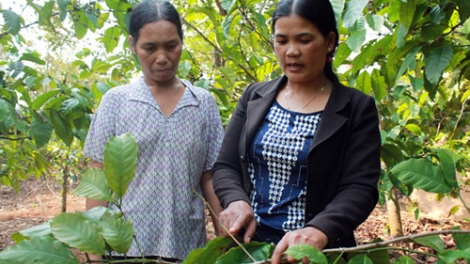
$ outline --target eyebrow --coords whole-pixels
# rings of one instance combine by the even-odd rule
[[[308,36],[314,36],[314,34],[306,32],[304,32],[296,35],[297,37]],[[275,34],[275,37],[287,37],[287,35],[285,34]]]
[[[178,43],[178,39],[170,39],[170,40],[163,42],[162,45],[177,43]],[[145,42],[141,45],[159,45],[160,43],[153,42],[149,41],[150,42]]]

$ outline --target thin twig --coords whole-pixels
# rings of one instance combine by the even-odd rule
[[[232,239],[247,255],[254,263],[258,263],[249,253],[242,245],[230,232],[219,220],[217,216],[207,201],[196,191],[192,188],[190,189],[201,199],[202,199],[205,205],[215,217],[219,223],[220,225],[224,230]]]

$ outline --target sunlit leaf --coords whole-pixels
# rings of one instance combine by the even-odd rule
[[[93,168],[89,168],[81,175],[81,179],[79,185],[74,189],[73,194],[76,195],[94,199],[96,200],[111,201],[111,195],[104,172],[100,169]]]
[[[357,79],[357,88],[367,94],[370,94],[372,90],[371,76],[370,75],[367,71],[362,71],[359,75]]]
[[[470,16],[470,1],[466,0],[455,0],[458,6],[458,10],[460,17],[460,21],[466,21]]]
[[[447,193],[451,191],[451,189],[447,182],[444,179],[439,167],[436,165],[425,159],[417,159],[413,158],[404,161],[393,167],[391,171],[399,180],[415,188],[424,190],[428,192],[437,193]]]
[[[342,12],[343,12],[345,0],[330,0],[330,2],[333,8],[335,16],[335,20],[338,27],[339,26]]]
[[[444,261],[446,263],[457,263],[457,260],[460,260],[465,259],[470,260],[470,248],[465,248],[467,249],[449,250],[447,250],[439,254],[439,259]]]
[[[416,242],[420,244],[431,248],[437,251],[438,252],[443,252],[445,248],[444,242],[442,240],[438,235],[431,235],[433,236],[429,236],[421,237],[413,239]]]
[[[34,119],[30,127],[29,134],[31,135],[35,142],[38,148],[45,146],[50,140],[50,139],[52,135],[53,127],[48,122],[44,122],[44,121]]]
[[[108,53],[111,53],[117,46],[119,42],[119,39],[121,32],[120,28],[116,26],[112,27],[111,27],[106,30],[103,39],[102,37],[102,41],[106,49],[107,54]]]
[[[102,231],[103,236],[107,243],[112,249],[118,253],[127,253],[131,246],[133,241],[134,231],[131,221],[118,216],[117,214],[112,214],[107,210],[102,216],[100,220],[100,228]]]
[[[417,3],[418,5],[418,0],[408,0],[406,1],[400,1],[400,8],[399,12],[400,16],[400,22],[404,25],[407,30],[410,28],[416,9]]]
[[[40,58],[40,54],[36,52],[30,52],[28,53],[24,53],[20,58],[20,60],[26,61],[30,61],[40,65],[45,65],[46,63],[45,61]]]
[[[21,27],[21,23],[23,22],[23,18],[14,12],[10,10],[1,10],[0,12],[2,13],[4,21],[4,25],[6,29],[10,34],[14,35],[18,34]]]
[[[73,136],[70,124],[60,116],[60,115],[57,111],[53,110],[50,111],[50,116],[54,130],[57,136],[68,146],[70,146],[73,140]]]
[[[274,249],[274,244],[269,244],[265,242],[256,242],[252,241],[254,242],[246,243],[242,244],[246,251],[257,261],[262,261],[267,260],[271,256]],[[215,262],[217,264],[223,264],[244,263],[251,263],[254,261],[238,246],[232,248]]]
[[[191,251],[187,257],[183,262],[183,264],[198,264],[215,263],[218,258],[224,254],[228,247],[232,244],[232,241],[229,237],[219,236],[207,242],[204,248],[199,248]]]
[[[356,256],[355,256],[347,262],[349,263],[347,264],[373,264],[372,260],[365,255],[366,254],[361,254]]]
[[[295,259],[299,259],[299,260],[305,257],[307,257],[310,262],[321,264],[327,264],[328,262],[327,258],[319,250],[314,247],[310,245],[302,244],[295,244],[297,245],[290,246],[284,253],[291,256]]]
[[[59,9],[60,14],[59,15],[61,21],[64,21],[67,15],[67,5],[69,4],[70,0],[57,0],[57,2]]]
[[[343,17],[343,25],[348,29],[352,27],[356,21],[362,14],[363,10],[369,1],[367,0],[351,0],[346,3],[346,5]]]

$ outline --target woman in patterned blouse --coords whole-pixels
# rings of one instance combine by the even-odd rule
[[[353,230],[366,219],[375,206],[378,199],[377,183],[380,172],[380,137],[378,113],[373,98],[355,89],[342,85],[333,71],[332,64],[333,53],[338,44],[338,34],[334,13],[329,0],[280,0],[273,15],[274,49],[284,75],[280,78],[266,82],[253,84],[246,88],[240,99],[228,125],[217,161],[213,169],[214,188],[224,210],[219,216],[222,225],[233,235],[238,235],[245,243],[253,240],[277,243],[271,260],[273,264],[279,263],[284,252],[288,247],[297,244],[309,244],[319,249],[355,246]],[[287,255],[287,262],[297,261]]]
[[[213,97],[207,90],[194,86],[188,81],[175,77],[182,51],[183,35],[180,18],[175,8],[168,1],[146,0],[134,7],[130,20],[129,41],[132,51],[139,60],[143,74],[137,81],[110,90],[105,94],[93,119],[85,145],[84,153],[91,159],[91,166],[102,168],[104,147],[110,137],[130,133],[136,138],[139,154],[135,175],[123,200],[122,208],[125,216],[133,222],[136,239],[125,257],[142,257],[175,261],[183,260],[192,249],[204,246],[206,238],[204,203],[192,190],[193,189],[202,194],[217,214],[221,209],[218,200],[213,191],[211,170],[217,156],[223,136],[223,129],[217,106]],[[99,205],[113,207],[105,202],[87,199],[87,210]],[[94,256],[96,260],[102,256]],[[218,225],[215,229],[218,235]]]

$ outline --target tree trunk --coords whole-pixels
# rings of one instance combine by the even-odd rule
[[[393,237],[399,237],[403,236],[403,231],[400,210],[400,206],[397,197],[397,190],[393,187],[389,194],[389,196],[387,202],[387,210],[389,219],[390,231],[390,235]]]

